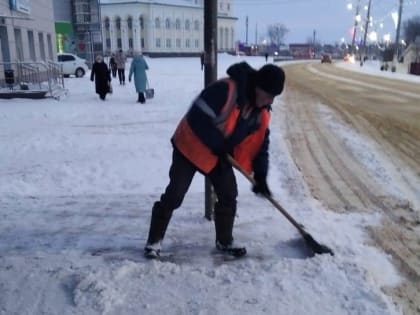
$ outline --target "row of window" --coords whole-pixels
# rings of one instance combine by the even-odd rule
[[[166,44],[165,48],[172,48],[172,39],[168,38],[167,37],[165,44]],[[161,38],[156,38],[155,40],[155,44],[157,48],[161,48]],[[176,39],[175,42],[175,47],[177,48],[181,48],[181,39]],[[191,41],[190,39],[186,39],[185,42],[185,48],[191,48]],[[197,39],[195,39],[194,42],[194,48],[200,48],[200,41]]]
[[[24,60],[24,48],[22,34],[22,30],[18,28],[14,29],[15,44],[17,59],[20,60]],[[33,30],[27,30],[27,36],[29,52],[29,58],[34,61],[37,60],[35,45],[35,36]],[[44,33],[38,32],[38,38],[40,59],[45,61],[47,58],[46,53],[46,49],[44,39]],[[47,44],[48,56],[50,60],[53,60],[53,53],[52,38],[50,34],[46,35]]]
[[[165,29],[170,29],[175,28],[173,29],[180,30],[181,28],[181,20],[176,18],[175,22],[171,22],[170,18],[166,18],[165,21]],[[184,29],[186,30],[190,30],[193,25],[193,30],[198,31],[200,30],[200,23],[198,20],[194,20],[193,24],[192,26],[190,20],[185,20],[184,23]],[[155,18],[154,25],[155,29],[160,29],[162,26],[161,19],[159,18]],[[115,22],[116,30],[121,30],[121,18],[116,18]],[[127,26],[130,31],[133,27],[133,20],[130,16],[127,20]],[[107,18],[103,21],[105,21],[105,29],[108,30],[110,29],[110,20],[111,19]],[[144,29],[144,21],[143,17],[140,17],[139,21],[141,30],[142,29]]]
[[[164,47],[168,48],[172,48],[173,40],[169,38],[167,38],[165,42],[166,46]],[[162,42],[161,38],[156,38],[155,40],[155,44],[157,48],[161,48],[162,46]],[[178,48],[182,48],[181,45],[182,42],[181,39],[175,39],[175,47]],[[110,38],[106,38],[105,43],[106,43],[106,47],[109,51],[111,48],[111,42]],[[194,43],[194,48],[200,48],[200,41],[199,39],[195,39],[193,43]],[[185,48],[191,48],[191,39],[186,39],[185,42]],[[117,48],[120,49],[122,48],[122,40],[121,38],[117,38]],[[129,38],[128,41],[129,49],[133,49],[134,47],[132,38]],[[141,38],[141,47],[144,48],[144,38]]]

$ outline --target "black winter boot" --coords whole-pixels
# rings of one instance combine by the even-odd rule
[[[139,94],[138,92],[138,101],[136,102],[141,102],[139,103],[143,104],[145,103],[145,99],[144,94],[140,92]]]
[[[230,207],[224,206],[220,206],[217,202],[214,211],[214,219],[216,235],[216,242],[224,245],[228,245],[232,243],[233,239],[232,234],[235,216],[236,210],[235,206]]]
[[[151,220],[147,242],[145,249],[145,256],[147,257],[154,258],[150,254],[151,248],[155,252],[151,254],[155,257],[159,256],[160,248],[160,243],[163,239],[170,220],[171,219],[172,211],[168,211],[163,208],[159,202],[155,202],[152,211],[152,215]]]
[[[246,248],[233,245],[233,228],[236,210],[235,206],[231,208],[226,207],[222,207],[217,205],[215,207],[214,218],[216,234],[216,249],[222,252],[236,257],[240,257],[246,255]]]

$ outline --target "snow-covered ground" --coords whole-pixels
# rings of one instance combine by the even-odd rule
[[[155,98],[142,105],[135,102],[137,97],[132,83],[120,87],[114,79],[114,92],[103,103],[96,94],[88,76],[81,79],[69,78],[64,81],[70,93],[62,100],[0,100],[0,314],[209,314],[353,314],[398,314],[402,313],[381,290],[382,286],[397,285],[400,279],[388,256],[370,245],[364,227],[377,224],[380,219],[378,214],[340,214],[327,211],[311,197],[289,154],[283,134],[284,104],[281,96],[275,100],[272,124],[271,161],[269,183],[275,197],[318,241],[334,249],[336,256],[321,255],[309,258],[299,234],[284,217],[265,200],[257,197],[250,190],[250,184],[238,173],[239,205],[234,234],[237,241],[246,245],[249,255],[244,259],[227,262],[212,254],[214,243],[214,224],[204,219],[204,178],[197,174],[182,207],[175,212],[163,244],[163,251],[173,256],[169,261],[147,261],[141,255],[147,234],[152,205],[167,185],[171,153],[170,138],[178,122],[204,84],[199,58],[149,58],[149,79],[155,90]],[[224,76],[227,67],[232,63],[245,60],[258,69],[264,62],[264,58],[218,55],[219,76]],[[363,143],[363,139],[355,139],[354,143]]]

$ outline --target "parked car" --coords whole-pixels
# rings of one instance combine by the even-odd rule
[[[324,54],[321,59],[321,63],[332,63],[332,58],[330,54]]]
[[[69,53],[60,53],[58,54],[57,55],[58,63],[63,66],[62,67],[63,75],[66,76],[74,75],[77,77],[82,77],[85,75],[88,70],[88,66],[87,65],[86,60],[81,58],[76,55]]]

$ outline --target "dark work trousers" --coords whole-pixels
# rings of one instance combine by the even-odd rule
[[[174,210],[180,207],[189,188],[193,178],[198,169],[176,149],[173,149],[172,164],[170,168],[169,175],[170,181],[165,191],[161,196],[160,200],[155,203],[152,210],[152,216],[147,244],[155,244],[163,239],[168,225]],[[225,160],[219,159],[218,164],[207,176],[212,184],[217,198],[214,211],[214,217],[216,233],[216,240],[222,244],[227,245],[231,244],[233,240],[232,233],[236,209],[236,201],[238,193],[236,179],[231,165]]]
[[[117,70],[118,72],[118,76],[120,83],[121,84],[125,84],[125,69],[119,69]]]

